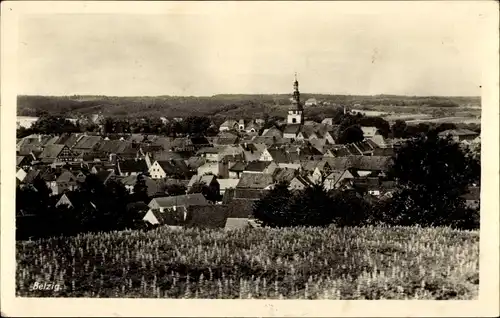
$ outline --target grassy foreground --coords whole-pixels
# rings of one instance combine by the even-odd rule
[[[365,227],[361,228],[328,228],[254,229],[230,231],[189,229],[183,230],[157,229],[149,232],[131,231],[81,235],[70,238],[59,237],[35,241],[17,242],[16,290],[18,296],[77,297],[225,298],[328,299],[473,299],[477,297],[479,282],[479,232],[457,231],[445,228],[383,227]],[[60,284],[60,290],[29,290],[35,282]]]

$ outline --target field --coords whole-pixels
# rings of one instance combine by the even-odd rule
[[[387,227],[331,228],[266,229],[262,228],[235,231],[188,229],[179,231],[161,227],[150,232],[130,231],[81,235],[70,238],[59,237],[34,241],[17,242],[16,292],[18,296],[69,297],[225,298],[322,299],[477,299],[479,279],[479,232],[457,231],[446,228]],[[30,286],[35,283],[58,283],[62,288],[58,291],[30,291]]]

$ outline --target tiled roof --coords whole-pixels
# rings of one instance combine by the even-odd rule
[[[301,125],[299,124],[287,124],[284,129],[283,133],[286,134],[296,134],[300,131]]]
[[[199,205],[208,205],[209,203],[201,193],[193,193],[195,194],[190,194],[174,196],[154,198],[157,204],[162,207],[182,206]]]
[[[296,169],[283,168],[279,168],[274,171],[273,176],[275,182],[285,181],[290,182],[297,174],[298,173]]]
[[[76,178],[74,174],[69,171],[65,170],[67,171],[62,172],[59,176],[56,181],[59,183],[61,182],[65,183],[66,182],[76,181]]]
[[[121,173],[140,172],[147,172],[148,170],[147,164],[146,164],[145,160],[127,159],[129,160],[119,160],[118,163],[119,168]]]
[[[237,188],[247,188],[262,189],[272,184],[273,184],[273,178],[271,174],[257,173],[243,173],[237,186]]]
[[[57,158],[57,157],[65,147],[64,145],[55,144],[51,145],[45,146],[42,152],[39,156],[39,159],[50,159]]]
[[[245,171],[262,172],[269,166],[271,162],[261,161],[256,161],[248,163],[244,170]]]
[[[196,169],[206,163],[206,162],[205,158],[197,157],[198,156],[193,156],[188,159],[186,163],[189,169]]]
[[[228,208],[224,205],[192,205],[187,208],[187,215],[185,223],[186,227],[217,228],[224,228],[226,221],[228,217]]]
[[[181,174],[185,176],[189,175],[190,172],[189,169],[184,161],[185,160],[168,160],[164,161],[157,161],[160,166],[164,170],[166,174]]]
[[[102,137],[100,136],[82,136],[82,138],[77,141],[73,148],[78,149],[87,149],[89,150],[95,148],[98,143],[102,141]]]
[[[240,161],[232,165],[229,169],[229,171],[240,172],[244,171],[246,166],[246,164],[244,162]]]

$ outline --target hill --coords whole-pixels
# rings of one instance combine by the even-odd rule
[[[197,97],[193,96],[146,96],[128,97],[106,96],[44,96],[22,95],[18,96],[18,115],[27,116],[39,116],[45,112],[55,115],[73,116],[86,115],[102,112],[105,116],[122,117],[183,117],[193,115],[223,117],[248,118],[262,117],[266,114],[273,116],[285,116],[290,102],[290,94],[257,95],[231,94]],[[445,110],[448,116],[453,115],[454,110],[464,107],[480,105],[480,97],[426,97],[383,95],[366,96],[311,94],[300,95],[304,101],[312,97],[326,104],[306,108],[306,116],[333,116],[343,105],[365,109],[399,109],[403,112],[417,113],[422,112],[426,113],[441,109]]]

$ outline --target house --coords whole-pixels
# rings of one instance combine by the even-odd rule
[[[190,140],[190,144],[194,149],[195,150],[203,148],[211,145],[209,141],[206,137],[202,136],[193,136],[189,138]]]
[[[147,193],[148,197],[152,197],[159,193],[160,188],[158,183],[150,177],[142,175],[143,180],[144,179],[147,189]],[[134,186],[136,185],[139,175],[129,175],[120,180],[120,181],[125,187],[130,194],[134,193]]]
[[[215,229],[220,228],[224,228],[226,224],[228,217],[228,210],[227,206],[223,205],[192,205],[187,207],[186,216],[184,226],[187,228],[210,228]]]
[[[44,147],[43,152],[39,155],[38,159],[43,163],[66,162],[73,161],[75,158],[75,156],[69,148],[64,145],[54,144]]]
[[[284,129],[283,133],[283,137],[285,138],[296,139],[300,131],[302,125],[300,124],[287,124]]]
[[[92,202],[82,196],[81,194],[73,192],[65,192],[60,198],[55,205],[55,207],[67,206],[69,208],[84,210],[90,210],[90,209],[94,210],[96,209],[96,205]]]
[[[299,191],[304,189],[310,186],[313,182],[309,179],[303,176],[298,175],[291,180],[288,188],[292,191]]]
[[[244,142],[246,143],[240,144],[240,145],[244,159],[244,160],[248,162],[255,161],[259,160],[260,156],[261,156],[263,151],[266,147],[265,145],[261,144],[248,143]]]
[[[66,191],[73,191],[77,189],[78,187],[78,181],[73,173],[67,170],[65,170],[58,176],[51,188],[53,194],[55,195],[63,193]]]
[[[203,158],[196,156],[192,156],[186,160],[186,164],[190,171],[196,171],[199,167],[203,165],[207,162],[205,158]]]
[[[258,133],[261,128],[261,125],[257,124],[255,121],[251,121],[247,123],[244,129],[244,130],[247,134],[251,134]]]
[[[283,138],[283,132],[276,127],[274,126],[272,127],[264,130],[261,136],[266,137],[275,137],[280,139]]]
[[[241,174],[242,174],[246,166],[247,165],[243,162],[241,161],[233,164],[232,164],[228,170],[228,177],[231,179],[239,179]]]
[[[221,160],[223,156],[222,152],[224,148],[224,146],[216,146],[212,147],[206,147],[202,148],[197,151],[196,155],[205,159],[206,161],[211,162],[217,162]]]
[[[193,175],[188,184],[187,189],[189,192],[192,188],[194,184],[199,183],[206,185],[210,190],[212,194],[213,192],[218,198],[220,195],[220,185],[218,181],[216,176],[212,175]]]
[[[198,166],[197,173],[199,175],[211,174],[219,177],[220,178],[228,178],[229,176],[229,164],[225,162],[208,162],[203,165],[199,167]]]
[[[316,99],[314,98],[309,98],[309,99],[305,101],[305,106],[316,106],[318,103]]]
[[[326,176],[323,181],[323,184],[326,190],[338,189],[343,187],[347,184],[352,180],[354,179],[354,177],[350,172],[350,171],[346,169],[344,170],[336,170],[331,172],[327,175]]]
[[[373,138],[374,136],[379,135],[380,135],[380,133],[376,127],[370,126],[362,126],[361,129],[363,131],[363,135],[365,139]]]
[[[239,126],[238,124],[240,124],[235,120],[230,120],[232,119],[226,121],[220,125],[219,130],[219,131],[223,132],[222,131],[234,130],[238,130]]]
[[[274,171],[278,168],[277,164],[271,161],[255,161],[248,163],[243,172],[244,173],[258,173],[273,174]]]
[[[222,195],[223,196],[228,189],[235,189],[239,181],[239,178],[233,178],[235,179],[230,178],[228,179],[217,179],[218,182],[220,187],[220,195]]]
[[[450,130],[446,130],[439,133],[438,135],[443,138],[444,137],[450,136],[454,141],[458,142],[466,140],[468,141],[473,140],[477,137],[479,136],[479,134],[473,131],[466,129],[452,129]]]
[[[238,143],[240,137],[232,135],[229,137],[217,137],[213,140],[213,144],[214,146],[227,145],[234,145]]]
[[[141,159],[126,159],[124,160],[119,160],[117,161],[117,165],[118,175],[123,176],[123,177],[133,175],[137,175],[141,173],[146,173],[150,169],[148,169],[146,161]]]
[[[28,168],[35,159],[33,155],[31,154],[27,155],[21,156],[16,156],[16,167],[24,168]]]
[[[187,215],[187,208],[192,205],[199,205],[197,206],[209,205],[209,203],[201,193],[197,193],[193,194],[189,194],[174,196],[153,198],[148,205],[149,209],[142,220],[154,225],[159,224],[164,224],[177,225],[185,222]],[[170,224],[172,223],[178,223],[176,224]]]
[[[83,135],[79,136],[76,142],[71,148],[72,152],[76,155],[82,155],[82,156],[90,153],[96,148],[99,143],[103,140],[101,136],[96,136]]]
[[[260,190],[269,189],[274,183],[273,177],[271,174],[259,173],[243,173],[235,189],[256,189]]]
[[[156,160],[151,166],[149,170],[150,176],[154,179],[161,179],[169,177],[178,178],[189,178],[192,174],[186,164],[184,160],[168,160],[162,161]]]
[[[273,174],[273,178],[275,183],[282,182],[291,182],[298,174],[298,170],[294,169],[284,168],[278,168],[274,170]]]
[[[228,218],[250,218],[253,214],[254,203],[261,198],[261,196],[266,192],[263,190],[243,189],[227,189],[222,199],[222,204],[227,205],[228,209]]]

